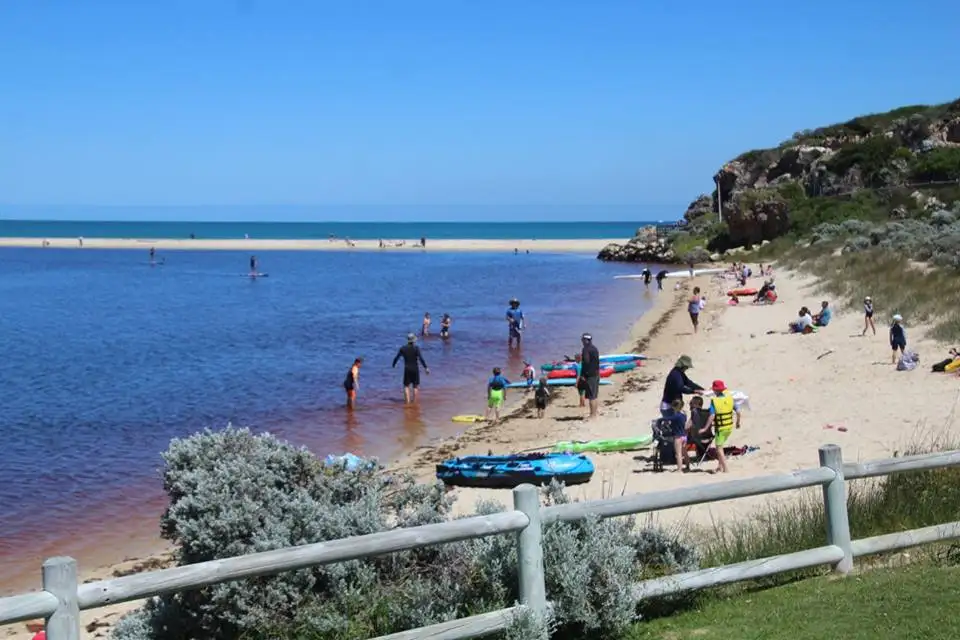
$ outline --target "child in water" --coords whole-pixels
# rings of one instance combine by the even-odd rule
[[[892,319],[893,323],[891,324],[889,334],[892,351],[892,363],[896,365],[898,356],[896,351],[900,350],[900,356],[904,355],[906,344],[906,336],[904,327],[902,325],[903,319],[900,314],[895,314]]]
[[[440,338],[449,338],[450,334],[450,330],[452,322],[450,315],[445,313],[441,319],[441,323]]]
[[[492,372],[493,376],[488,380],[487,389],[487,407],[485,411],[484,419],[488,421],[492,410],[494,417],[492,424],[496,424],[500,419],[500,411],[504,404],[506,385],[511,383],[503,376],[500,367],[495,367]]]
[[[527,361],[523,361],[524,367],[521,374],[527,384],[528,387],[532,387],[536,378],[536,372],[534,368],[531,363]]]
[[[421,336],[425,336],[429,335],[429,330],[431,323],[431,318],[429,312],[425,312],[422,324]]]
[[[547,402],[550,395],[546,377],[541,377],[538,385],[535,391],[535,403],[538,420],[539,419],[543,418]]]

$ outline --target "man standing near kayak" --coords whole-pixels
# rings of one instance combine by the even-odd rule
[[[404,358],[404,372],[403,376],[404,398],[405,403],[411,403],[411,396],[413,402],[417,402],[420,383],[419,365],[422,365],[426,374],[429,375],[429,369],[422,356],[421,350],[416,344],[416,335],[410,332],[407,337],[407,344],[399,349],[391,365],[395,368],[400,358]]]
[[[515,339],[518,349],[521,342],[521,333],[525,327],[524,316],[519,307],[521,302],[516,298],[512,298],[509,303],[510,307],[506,312],[505,316],[509,327],[508,348],[512,348]]]
[[[589,418],[596,418],[598,413],[598,394],[600,375],[600,356],[598,350],[592,342],[592,336],[585,332],[581,338],[583,347],[581,354],[580,377],[583,384],[585,398],[589,404]]]

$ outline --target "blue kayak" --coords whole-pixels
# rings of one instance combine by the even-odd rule
[[[559,378],[557,379],[547,379],[547,386],[575,386],[577,382],[577,378]],[[538,381],[536,380],[529,384],[525,381],[517,382],[513,382],[505,385],[508,389],[526,388],[528,387],[533,388],[538,385]],[[609,385],[613,382],[602,378],[599,382],[600,385]]]
[[[643,360],[647,358],[647,356],[643,354],[606,354],[599,357],[600,362],[626,362],[638,360]]]
[[[567,486],[589,482],[594,472],[594,465],[589,458],[581,454],[557,453],[531,453],[504,455],[472,456],[449,459],[436,466],[436,476],[448,486],[494,488],[512,488],[525,483],[537,485],[548,484],[553,478]]]

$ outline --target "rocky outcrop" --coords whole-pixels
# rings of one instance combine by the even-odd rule
[[[678,258],[667,239],[638,235],[624,244],[612,243],[604,247],[599,254],[598,259],[606,261],[635,262],[669,264],[678,262]]]

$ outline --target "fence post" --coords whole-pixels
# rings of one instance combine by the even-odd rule
[[[78,591],[77,564],[73,558],[60,556],[47,559],[42,566],[42,583],[44,591],[48,592],[57,597],[58,603],[56,611],[46,620],[45,633],[47,640],[80,640],[80,622],[77,591]]]
[[[529,517],[529,525],[519,532],[518,560],[519,570],[519,590],[521,604],[526,605],[532,612],[541,617],[545,616],[547,612],[542,542],[542,526],[540,512],[539,490],[530,484],[523,484],[513,489],[514,508]]]
[[[845,483],[843,472],[842,452],[838,445],[828,444],[819,448],[819,459],[821,467],[828,467],[836,473],[835,478],[823,486],[823,495],[826,519],[827,537],[827,543],[841,548],[845,556],[833,567],[836,572],[845,575],[853,568],[853,559],[847,507]]]

